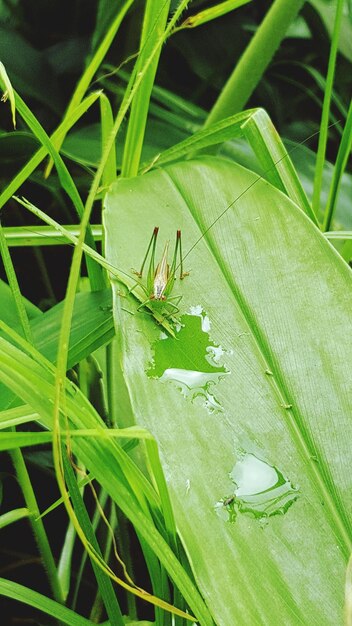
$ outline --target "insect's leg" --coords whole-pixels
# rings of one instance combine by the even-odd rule
[[[176,269],[181,268],[180,277],[182,280],[188,273],[183,272],[182,250],[181,243],[181,231],[177,230],[176,236],[176,240],[175,244],[174,253],[171,265],[169,269],[169,276],[167,284],[164,290],[164,294],[168,299],[174,285]],[[177,266],[178,256],[180,256],[180,262]]]
[[[127,296],[128,295],[119,289],[117,289],[116,294],[120,297],[126,298]]]
[[[180,264],[179,262],[180,268],[180,279],[182,280],[184,277],[189,275],[189,272],[184,272],[183,267],[183,260],[182,247],[181,230],[177,230],[176,240],[176,244],[179,248],[179,252]]]
[[[119,290],[116,292],[118,297],[125,298],[127,297],[127,294],[122,292]],[[134,315],[134,313],[128,309],[127,309],[123,307],[119,304],[118,306],[119,306],[121,310],[126,312],[132,315]],[[113,306],[111,304],[110,311],[114,310],[113,309]]]
[[[180,296],[169,297],[166,303],[165,304],[170,307],[172,308],[172,310],[164,315],[164,319],[166,319],[172,315],[176,315],[180,310],[178,306],[183,296],[179,295]],[[175,302],[172,301],[174,300]]]
[[[128,294],[133,293],[134,289],[138,286],[144,291],[147,296],[149,295],[149,293],[146,287],[140,280],[136,279],[136,281],[128,290]]]
[[[146,253],[142,263],[140,271],[132,270],[140,279],[142,277],[145,264],[149,255],[150,250],[152,247],[151,258],[151,264],[153,271],[153,276],[154,274],[154,262],[156,243],[159,227],[155,227],[152,236],[148,245]]]
[[[172,306],[175,304],[171,301],[175,301],[177,307],[183,297],[183,295],[177,295],[169,297],[168,296],[167,304],[169,304]]]
[[[132,293],[135,288],[139,285],[139,282],[135,282],[135,284],[131,287],[128,289],[128,293]],[[138,273],[136,272],[133,270],[134,273]]]
[[[146,306],[151,302],[150,298],[147,299],[138,306],[137,309],[138,312],[142,310],[142,308]],[[145,312],[147,312],[146,310]]]

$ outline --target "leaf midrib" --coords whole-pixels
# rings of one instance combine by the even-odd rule
[[[233,278],[225,267],[210,234],[212,229],[207,229],[207,225],[202,223],[192,211],[193,201],[187,201],[186,190],[181,189],[168,168],[164,172],[188,209],[193,219],[201,233],[205,232],[204,239],[235,301],[244,323],[247,327],[250,334],[259,359],[263,364],[263,371],[269,370],[273,374],[267,377],[272,390],[282,410],[284,419],[287,424],[298,451],[305,463],[310,467],[312,478],[326,505],[325,510],[333,532],[339,542],[344,555],[347,560],[352,550],[352,542],[347,528],[344,521],[348,517],[340,515],[340,509],[345,510],[343,504],[336,491],[333,479],[324,458],[317,452],[309,434],[303,426],[302,420],[295,404],[290,402],[290,394],[279,365],[269,349],[268,345],[260,328],[251,312],[250,307],[242,296],[239,288]],[[288,405],[293,405],[289,408],[283,408]]]

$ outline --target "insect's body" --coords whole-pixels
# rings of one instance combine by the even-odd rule
[[[153,292],[150,297],[152,299],[165,301],[166,297],[164,293],[168,283],[170,276],[170,270],[169,265],[167,261],[169,242],[166,242],[162,258],[156,269],[153,282]]]
[[[160,262],[155,266],[155,259],[156,245],[159,228],[155,227],[142,264],[140,272],[135,272],[139,278],[143,278],[143,270],[150,252],[150,259],[146,287],[140,283],[148,298],[138,307],[140,309],[147,306],[152,309],[155,305],[160,311],[160,307],[166,311],[165,318],[178,312],[178,305],[182,297],[181,295],[175,296],[170,296],[175,280],[175,275],[178,256],[179,257],[180,275],[181,280],[188,274],[183,272],[182,250],[181,243],[181,231],[177,230],[175,248],[171,266],[168,263],[168,257],[169,241],[166,242]],[[168,312],[167,307],[170,307]]]
[[[182,271],[183,263],[181,240],[181,231],[177,230],[175,247],[173,259],[170,266],[167,261],[169,242],[166,243],[160,262],[155,267],[155,260],[156,244],[159,228],[155,226],[140,272],[133,272],[142,280],[143,269],[149,255],[150,259],[146,285],[139,279],[131,289],[130,284],[130,274],[109,264],[104,258],[84,244],[84,251],[120,280],[126,284],[132,292],[138,284],[145,293],[146,299],[137,309],[149,308],[161,324],[163,319],[178,312],[178,306],[182,296],[170,296],[174,285],[176,271],[180,266],[180,280],[188,274]],[[27,201],[13,196],[16,200],[49,225],[59,231],[63,237],[75,245],[79,242],[76,236],[46,215],[36,207]],[[188,250],[184,258],[188,256],[203,238],[237,201],[245,195],[247,191],[264,177],[258,176],[252,183],[226,206],[222,208],[214,220],[203,229],[198,238]],[[265,170],[264,174],[269,173],[289,155],[286,153],[274,162],[272,166]],[[281,150],[279,139],[274,153],[269,149],[270,157]],[[290,180],[292,176],[291,171],[291,165],[286,173]],[[317,133],[313,133],[308,139],[312,138]],[[294,177],[293,186],[297,185]],[[128,278],[128,281],[124,282],[124,277]],[[32,231],[37,235],[42,233]],[[306,140],[297,145],[304,144]],[[30,230],[27,226],[26,230]],[[139,300],[143,299],[139,296]]]
[[[235,495],[232,495],[227,498],[225,498],[222,502],[223,506],[226,507],[230,506],[235,503],[236,497]]]

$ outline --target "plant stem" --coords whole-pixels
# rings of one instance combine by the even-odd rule
[[[121,174],[124,177],[129,177],[136,176],[138,172],[145,131],[147,120],[150,98],[161,52],[161,47],[160,47],[149,65],[148,69],[145,73],[139,89],[134,98],[132,103],[123,156]],[[165,29],[171,1],[167,0],[159,3],[152,0],[148,0],[146,4],[141,39],[140,50],[136,64],[136,77],[140,73],[150,56],[150,54]]]
[[[323,172],[325,159],[328,131],[331,100],[337,53],[341,23],[344,0],[338,0],[336,8],[335,19],[330,51],[324,96],[319,139],[315,172],[312,205],[314,213],[318,217],[320,205],[320,200]]]
[[[329,195],[325,211],[322,229],[325,232],[330,230],[336,207],[342,179],[351,151],[352,141],[352,101],[351,101],[344,130],[336,159],[332,181],[330,186]],[[343,255],[346,250],[345,245],[344,247],[342,256],[348,261],[350,260]],[[348,250],[351,251],[351,245],[348,243]]]
[[[259,82],[284,37],[289,26],[296,17],[304,3],[304,0],[275,0],[243,54],[228,80],[215,104],[209,114],[205,124],[207,126],[242,110]]]

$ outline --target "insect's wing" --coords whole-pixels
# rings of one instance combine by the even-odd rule
[[[169,272],[169,266],[167,262],[167,259],[169,242],[167,241],[165,245],[164,251],[160,262],[157,267],[154,278],[153,290],[155,299],[161,299],[168,294],[165,293],[168,284]]]

